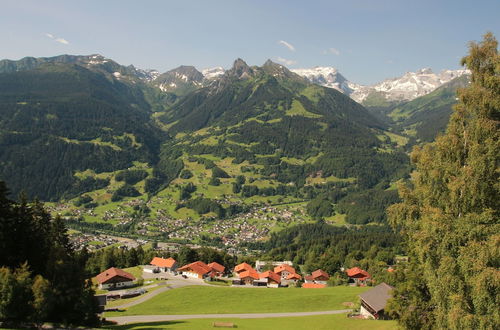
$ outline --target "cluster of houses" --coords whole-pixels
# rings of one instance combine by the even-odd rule
[[[257,261],[255,268],[244,262],[234,267],[232,285],[237,286],[252,286],[273,288],[284,287],[295,284],[303,278],[297,273],[290,261],[274,262],[263,262]],[[148,266],[144,266],[144,272],[155,273],[169,273],[175,275],[180,275],[185,278],[204,279],[210,280],[227,276],[226,268],[217,262],[205,263],[201,261],[196,261],[180,267],[175,259],[154,257]],[[361,300],[360,315],[365,318],[383,319],[388,317],[383,313],[387,301],[391,296],[392,287],[386,283],[382,283],[359,295]],[[97,275],[96,279],[99,284],[99,288],[108,290],[126,288],[134,286],[136,278],[131,274],[118,268],[113,267]],[[304,277],[302,288],[326,288],[329,275],[324,271],[319,269]],[[371,275],[358,267],[345,270],[351,284],[363,286],[371,280]],[[274,266],[273,270],[263,271],[265,267],[271,267]]]

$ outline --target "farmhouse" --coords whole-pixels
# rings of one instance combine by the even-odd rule
[[[108,269],[96,276],[96,279],[99,284],[99,289],[113,289],[118,288],[129,287],[134,285],[135,278],[133,275],[118,268],[113,267]]]
[[[292,273],[287,276],[285,280],[289,283],[297,283],[297,281],[301,280],[302,277],[298,274],[296,273]]]
[[[243,285],[254,285],[255,280],[256,281],[259,281],[260,277],[258,272],[253,269],[249,270],[245,270],[245,271],[239,273],[240,283]]]
[[[281,277],[277,274],[272,271],[266,271],[266,272],[259,274],[259,278],[262,282],[264,279],[267,286],[267,287],[278,288],[281,282]]]
[[[178,271],[182,272],[182,274],[188,277],[200,279],[207,277],[212,270],[208,265],[200,261],[197,261],[178,268]]]
[[[371,278],[370,274],[367,272],[363,270],[358,267],[354,267],[354,268],[349,269],[346,271],[347,275],[349,278],[349,282],[358,285],[364,286]]]
[[[209,265],[207,266],[211,268],[211,276],[222,276],[224,275],[225,267],[222,265],[216,262],[213,262],[208,264]]]
[[[274,269],[274,273],[278,274],[281,278],[283,280],[287,279],[288,276],[292,274],[296,274],[296,270],[291,266],[287,264],[282,264],[280,265],[275,267]]]
[[[323,284],[326,285],[329,278],[329,275],[324,271],[320,269],[317,270],[311,273],[311,275],[305,276],[305,283]]]
[[[171,258],[171,257],[166,259],[158,257],[154,257],[150,263],[152,265],[156,267],[156,269],[171,273],[175,272],[178,266],[178,265],[175,259]],[[145,267],[145,271],[147,271],[146,269]]]
[[[382,319],[388,319],[387,315],[385,315],[384,310],[388,299],[391,298],[391,292],[393,287],[385,283],[381,283],[372,289],[365,292],[359,295],[361,302],[360,313],[363,317],[367,318]]]
[[[240,264],[235,266],[234,271],[236,274],[240,274],[241,272],[253,270],[253,267],[250,265],[246,263],[242,263]]]

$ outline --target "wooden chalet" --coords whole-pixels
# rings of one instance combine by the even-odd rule
[[[325,284],[326,286],[328,279],[329,281],[329,275],[324,271],[320,269],[317,270],[311,273],[311,275],[305,276],[305,283]]]
[[[371,280],[371,277],[369,273],[364,270],[363,270],[358,267],[354,267],[347,270],[346,273],[349,279],[349,282],[358,285],[364,286],[367,282]]]
[[[361,302],[360,313],[363,317],[367,318],[380,319],[388,319],[388,316],[384,312],[385,307],[388,299],[391,298],[391,292],[393,287],[385,283],[382,283],[359,295]]]

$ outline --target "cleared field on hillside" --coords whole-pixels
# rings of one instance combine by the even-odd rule
[[[396,321],[386,321],[364,320],[347,318],[346,314],[339,314],[337,315],[327,315],[294,317],[273,318],[255,319],[202,319],[182,320],[166,322],[140,323],[110,327],[113,329],[152,329],[156,328],[161,329],[207,329],[212,328],[214,322],[229,322],[234,324],[239,329],[276,329],[299,330],[308,329],[331,330],[346,330],[359,329],[382,330],[388,330],[399,329],[397,325]]]
[[[132,307],[122,312],[108,312],[105,316],[148,315],[177,314],[202,314],[255,313],[293,312],[324,311],[328,310],[347,309],[343,302],[358,302],[357,295],[370,288],[343,286],[321,289],[283,288],[279,289],[255,288],[213,287],[191,286],[165,292],[141,304]]]

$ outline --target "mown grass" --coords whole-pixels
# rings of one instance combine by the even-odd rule
[[[367,288],[342,286],[320,289],[284,288],[278,289],[256,288],[212,287],[190,286],[165,292],[141,304],[131,307],[123,312],[110,312],[105,314],[109,316],[144,315],[178,314],[243,313],[301,312],[345,309],[344,302],[354,302],[358,300],[357,295],[367,290]]]
[[[111,326],[108,328],[117,329],[191,329],[195,330],[202,329],[212,329],[214,322],[232,323],[239,329],[261,329],[265,330],[270,329],[277,329],[298,330],[307,329],[330,330],[348,330],[359,329],[382,330],[391,330],[400,329],[395,321],[385,321],[365,320],[348,318],[346,314],[338,314],[334,315],[324,315],[312,316],[290,317],[252,319],[240,319],[236,318],[179,320],[166,322],[140,323],[117,326]]]

